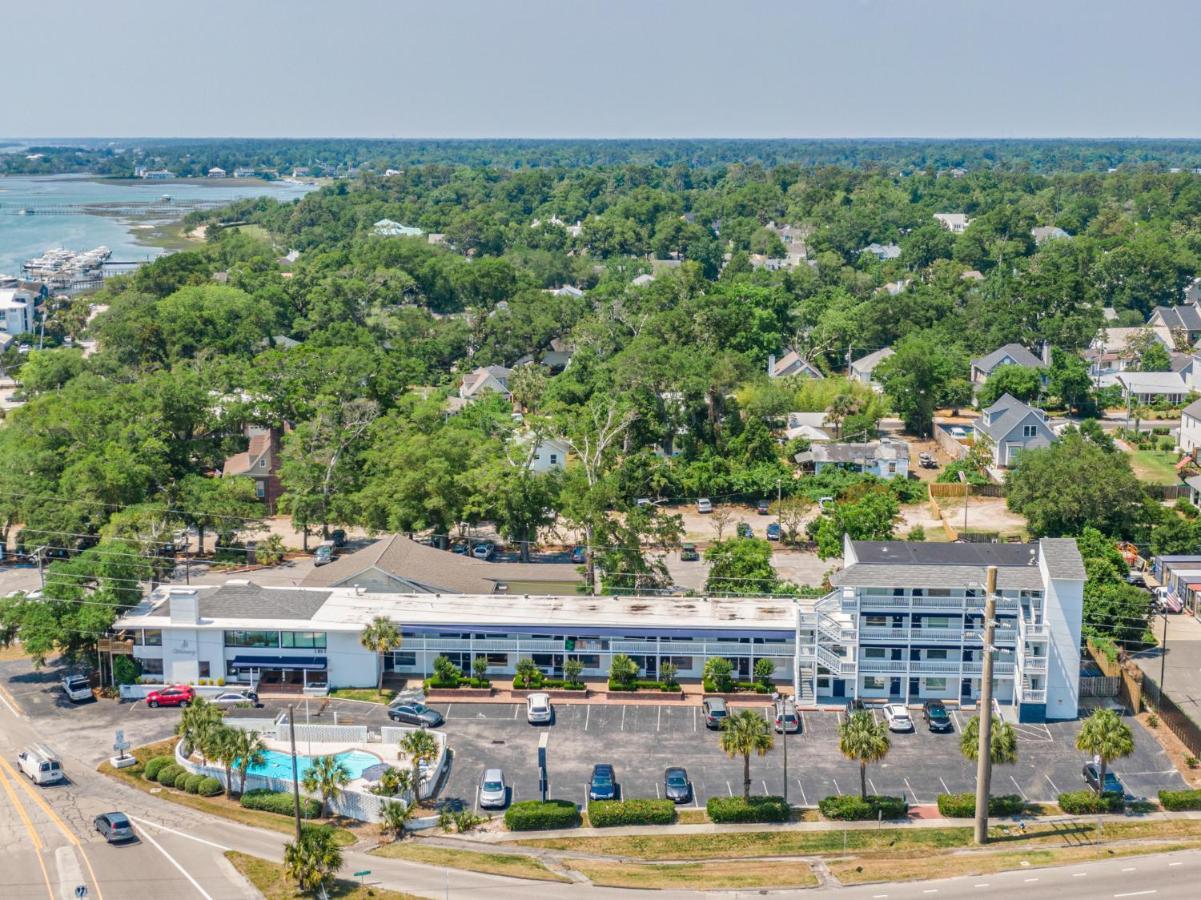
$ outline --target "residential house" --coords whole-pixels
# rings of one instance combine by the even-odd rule
[[[855,380],[879,390],[881,386],[874,379],[874,372],[877,366],[885,360],[894,355],[895,351],[889,346],[870,353],[851,363],[850,370],[850,377]]]
[[[633,286],[640,287],[651,284],[654,280],[654,276],[650,274],[644,273],[635,277],[631,282]]]
[[[1197,305],[1201,304],[1201,277],[1194,277],[1184,289],[1183,293],[1184,297],[1184,304]]]
[[[465,375],[459,389],[459,398],[465,401],[474,399],[489,391],[501,394],[507,399],[511,396],[508,385],[512,370],[502,366],[489,366],[479,368]]]
[[[175,174],[169,170],[165,169],[143,169],[139,177],[145,180],[167,180],[175,178]]]
[[[0,289],[0,333],[13,337],[33,331],[36,299],[35,294],[27,290],[12,288]]]
[[[933,216],[943,227],[956,234],[963,233],[971,222],[966,214],[960,213],[937,213]]]
[[[548,292],[555,296],[566,297],[582,297],[585,292],[571,285],[565,285],[554,289],[548,289]]]
[[[527,458],[530,472],[541,474],[554,470],[561,470],[565,468],[569,447],[562,439],[551,436],[539,436],[535,446],[530,446],[536,436],[526,429],[517,433],[513,438],[514,447],[511,458],[523,457]]]
[[[796,439],[801,438],[814,442],[824,442],[832,440],[835,430],[827,421],[825,412],[790,412],[787,417],[787,426],[785,432],[786,439],[790,441]]]
[[[376,222],[372,227],[372,234],[376,236],[402,236],[411,237],[424,235],[424,231],[419,228],[404,225],[389,219],[385,218]]]
[[[824,469],[831,468],[853,469],[882,479],[907,478],[909,469],[909,448],[907,442],[885,438],[877,441],[854,443],[831,442],[814,444],[810,450],[797,454],[796,461],[801,464],[812,463],[815,473],[820,474]]]
[[[1198,448],[1201,448],[1201,399],[1193,401],[1181,411],[1181,423],[1178,433],[1177,446],[1185,454],[1198,458]]]
[[[1015,365],[1027,368],[1043,369],[1049,364],[1049,348],[1044,344],[1042,357],[1036,355],[1019,344],[1011,343],[1003,346],[984,356],[971,360],[971,382],[976,385],[981,385],[999,368],[1006,365]]]
[[[270,513],[274,513],[278,499],[283,492],[278,473],[280,465],[280,432],[275,429],[250,424],[244,432],[249,439],[248,451],[227,458],[223,464],[222,477],[248,477],[254,480],[256,498],[263,501]]]
[[[1134,372],[1126,370],[1116,375],[1115,381],[1121,388],[1125,402],[1147,406],[1161,400],[1172,406],[1182,403],[1191,391],[1183,376],[1176,372]]]
[[[1031,234],[1036,244],[1040,246],[1049,241],[1067,239],[1071,239],[1071,235],[1063,229],[1055,226],[1039,226],[1031,229]]]
[[[990,446],[993,468],[1009,468],[1016,463],[1020,454],[1026,450],[1045,448],[1054,442],[1056,436],[1049,424],[1043,411],[1024,403],[1006,392],[972,424],[977,440],[985,439]]]
[[[778,359],[773,355],[769,355],[767,366],[767,375],[772,378],[795,376],[820,379],[825,377],[816,367],[791,349]]]
[[[238,179],[253,178],[257,177],[257,173],[255,169],[251,167],[238,167],[234,169],[233,177]]]
[[[874,242],[859,250],[859,254],[869,254],[874,256],[881,261],[885,261],[899,258],[902,252],[900,247],[895,244],[880,244]]]
[[[1174,344],[1171,333],[1165,326],[1150,327],[1146,326],[1130,327],[1104,326],[1099,332],[1084,355],[1090,364],[1090,374],[1096,379],[1116,375],[1137,364],[1140,359],[1134,348],[1147,334],[1151,339],[1159,341],[1167,351],[1173,350]]]
[[[1174,339],[1179,334],[1191,346],[1201,340],[1201,304],[1187,303],[1175,306],[1161,306],[1154,309],[1148,319],[1148,326],[1166,328]],[[1174,345],[1169,342],[1169,350]]]
[[[223,178],[227,177],[227,172],[222,168],[214,166],[207,171],[207,177],[212,178]]]

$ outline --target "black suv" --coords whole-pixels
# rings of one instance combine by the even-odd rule
[[[931,732],[944,732],[953,731],[953,722],[944,704],[938,700],[929,700],[923,703],[923,717]]]
[[[609,764],[598,764],[594,766],[588,788],[589,800],[618,800],[618,786],[616,782],[614,767]]]

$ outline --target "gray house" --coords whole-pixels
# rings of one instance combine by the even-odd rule
[[[971,382],[976,385],[981,385],[998,369],[1005,365],[1016,365],[1028,368],[1045,368],[1049,363],[1049,349],[1044,345],[1042,357],[1038,356],[1019,344],[1009,343],[984,356],[971,360]]]
[[[879,388],[879,384],[874,380],[874,371],[879,364],[893,355],[895,351],[890,347],[886,347],[868,354],[852,362],[850,368],[851,378],[864,384]]]
[[[974,430],[977,437],[986,439],[991,445],[992,464],[999,469],[1015,465],[1021,452],[1031,449],[1045,448],[1055,440],[1056,436],[1048,424],[1043,411],[1025,404],[1006,392],[996,403],[984,410],[980,418],[975,421]]]

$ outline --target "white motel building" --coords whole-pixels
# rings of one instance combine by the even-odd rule
[[[218,586],[161,587],[120,619],[113,630],[131,642],[145,681],[184,683],[206,679],[257,685],[262,690],[322,692],[330,687],[374,686],[382,669],[400,674],[428,675],[437,656],[446,656],[467,672],[474,657],[485,656],[492,676],[512,675],[519,659],[529,657],[549,675],[559,674],[568,656],[583,662],[585,679],[604,679],[615,654],[631,655],[644,678],[653,679],[662,663],[673,662],[681,679],[699,679],[708,657],[729,658],[739,678],[749,679],[759,658],[773,661],[778,685],[791,685],[802,706],[841,705],[851,697],[919,703],[927,699],[974,702],[980,694],[987,567],[998,567],[993,695],[1024,721],[1075,718],[1077,711],[1084,567],[1073,539],[1044,539],[1030,544],[957,544],[845,541],[843,567],[833,578],[835,588],[823,598],[614,596],[373,592],[363,586],[279,588],[234,579]],[[392,620],[404,636],[400,649],[381,656],[360,646],[362,628],[379,614]]]

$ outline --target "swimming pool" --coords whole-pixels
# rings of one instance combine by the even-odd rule
[[[292,780],[292,760],[291,755],[268,749],[264,754],[264,761],[262,765],[249,767],[248,774]],[[346,766],[352,780],[361,777],[362,772],[371,766],[380,764],[382,760],[376,755],[364,751],[354,750],[336,754],[336,758]],[[297,754],[297,769],[298,777],[303,780],[306,772],[316,757]]]

